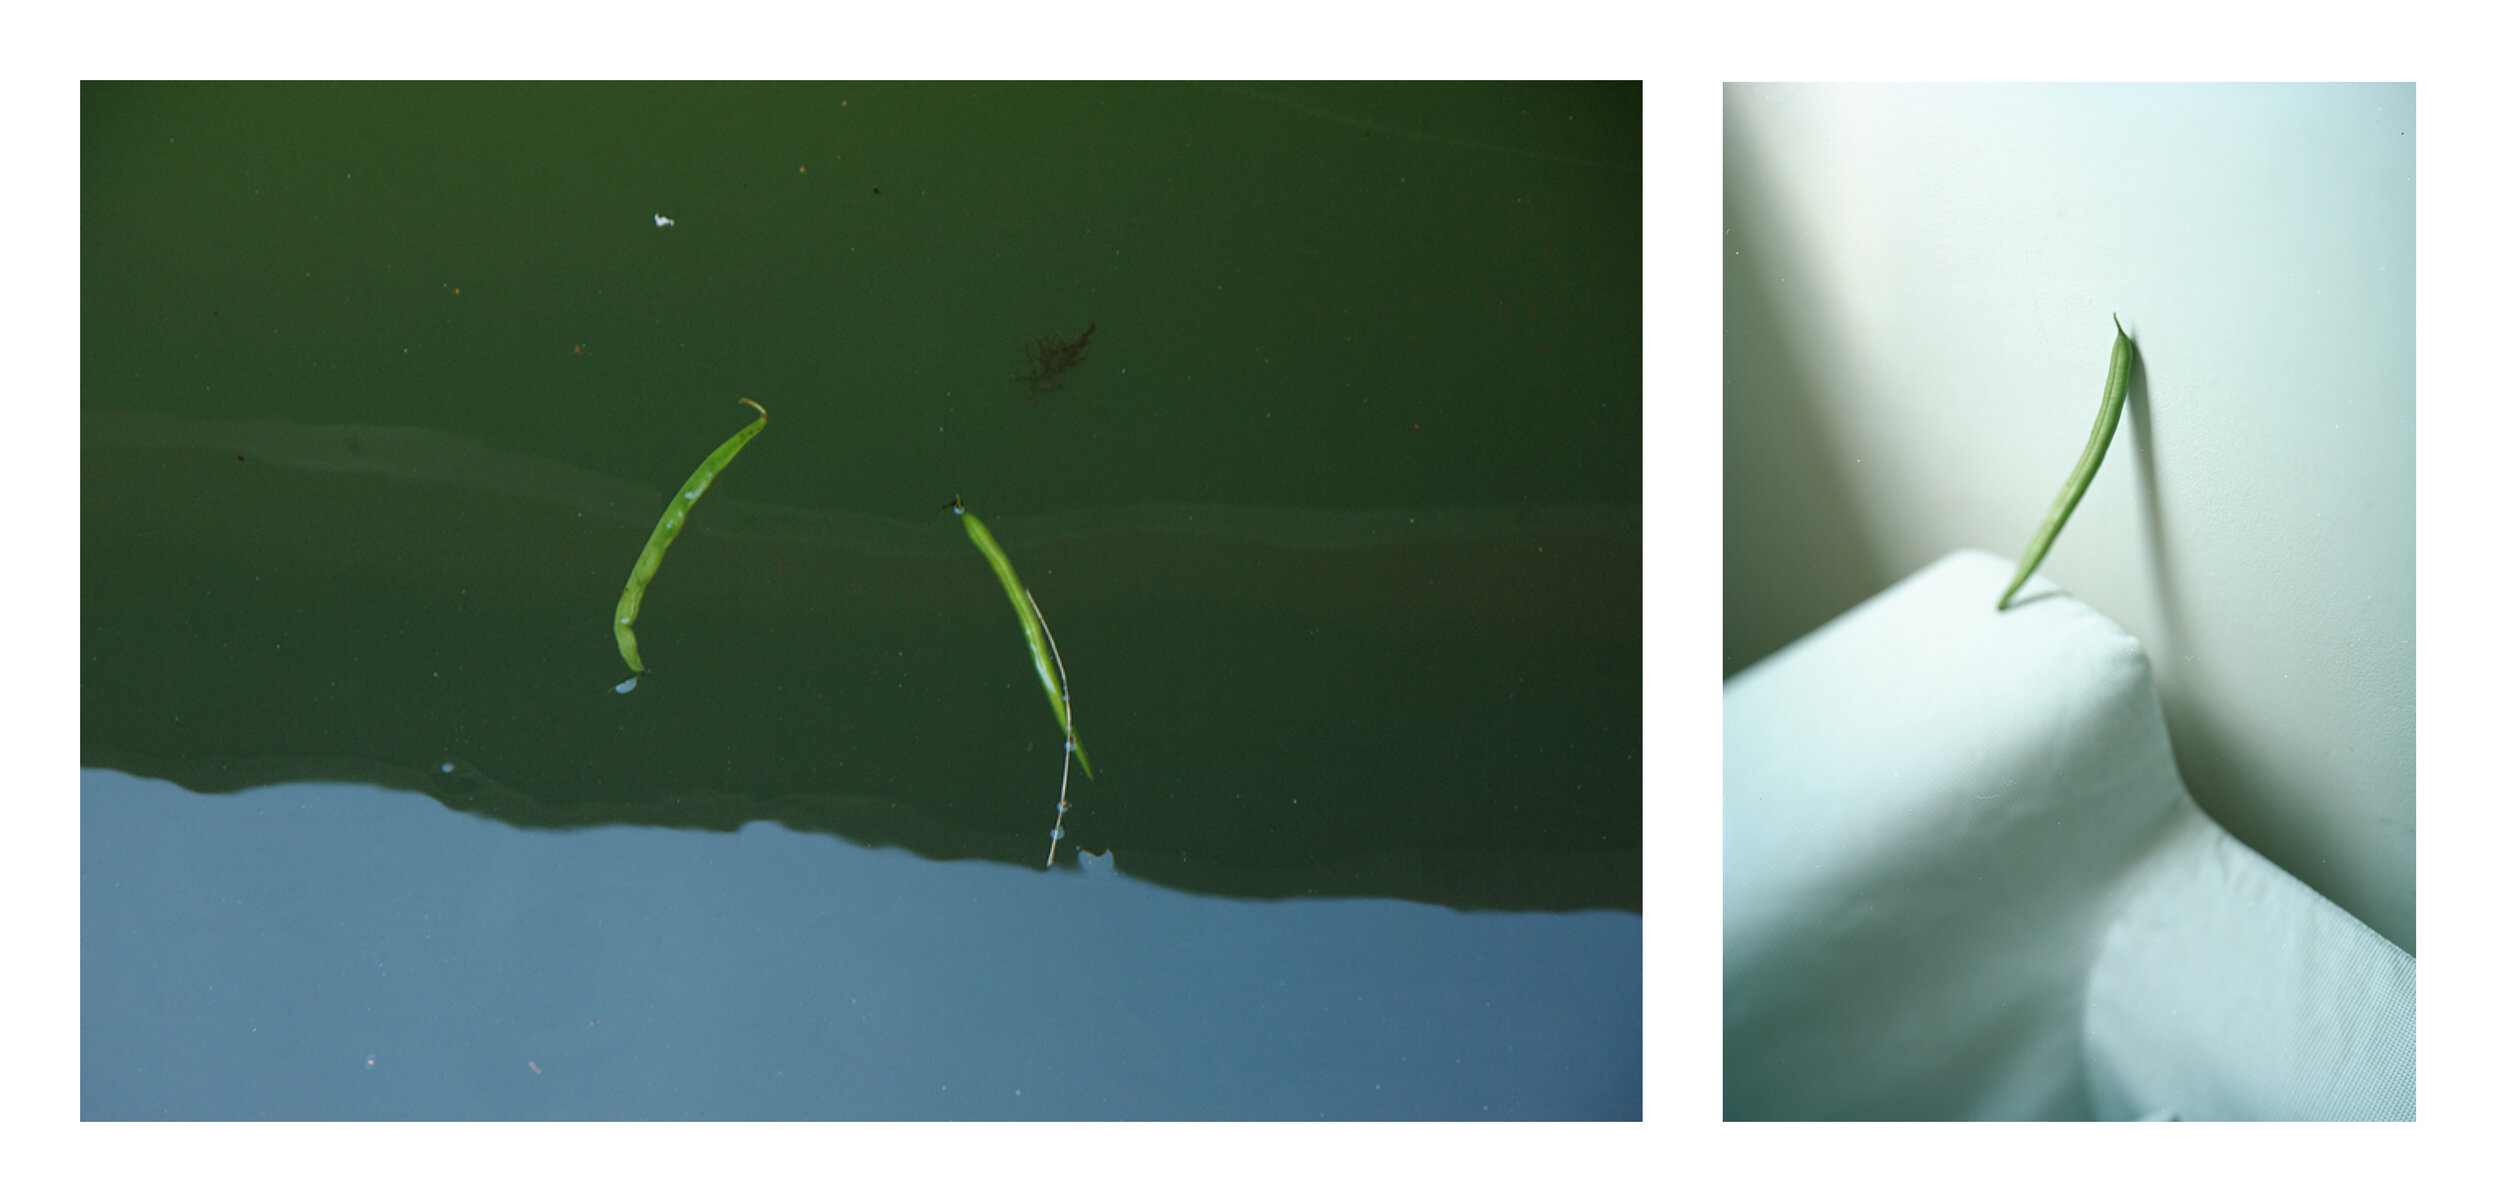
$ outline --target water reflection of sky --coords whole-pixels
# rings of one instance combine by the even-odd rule
[[[1640,1114],[1640,918],[1622,913],[1465,913],[1395,901],[1242,902],[1184,895],[1099,872],[1050,874],[978,862],[938,863],[757,823],[733,835],[619,827],[567,833],[521,831],[450,811],[424,797],[365,786],[302,784],[209,797],[110,771],[82,771],[82,1114],[97,1118],[1522,1119],[1637,1118]]]

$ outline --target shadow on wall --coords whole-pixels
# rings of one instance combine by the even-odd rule
[[[1842,484],[1841,458],[1820,415],[1823,406],[1775,314],[1762,256],[1741,253],[1784,237],[1782,223],[1753,169],[1733,122],[1725,132],[1723,279],[1723,676],[1731,676],[1888,586],[1851,496]]]
[[[2193,648],[2187,645],[2181,620],[2177,576],[2170,548],[2155,456],[2154,401],[2143,341],[2131,334],[2133,349],[2124,415],[2137,465],[2136,476],[2141,524],[2157,614],[2174,656],[2191,660]]]
[[[2162,652],[2157,658],[2156,683],[2178,771],[2197,805],[2234,837],[2314,888],[2329,892],[2350,909],[2350,899],[2367,894],[2368,884],[2351,876],[2351,865],[2317,843],[2317,834],[2285,820],[2283,811],[2265,799],[2299,795],[2300,783],[2282,778],[2269,759],[2251,748],[2252,733],[2233,729],[2208,698],[2227,694],[2228,684],[2208,679],[2181,590],[2178,563],[2170,541],[2156,455],[2159,404],[2143,341],[2138,338],[2125,414],[2137,463],[2138,509]],[[2372,915],[2371,926],[2409,955],[2417,952],[2410,909]]]

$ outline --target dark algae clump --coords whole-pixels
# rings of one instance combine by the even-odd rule
[[[1084,352],[1097,324],[1090,322],[1085,332],[1072,341],[1053,334],[1046,334],[1027,342],[1025,350],[1028,370],[1025,374],[1009,378],[1011,382],[1028,383],[1028,403],[1037,401],[1040,391],[1057,391],[1063,386],[1062,375],[1082,362]]]

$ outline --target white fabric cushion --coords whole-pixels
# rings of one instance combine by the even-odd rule
[[[2085,1064],[2096,1116],[2117,1119],[2157,1108],[2188,1118],[2370,1119],[2409,1120],[2415,1116],[2414,959],[2225,832],[2192,806],[2150,851],[2105,939],[2088,987],[2085,1010]]]
[[[1955,552],[1727,682],[1724,693],[1725,1107],[1728,1118],[2134,1118],[2165,1109],[2182,1118],[2411,1115],[2411,959],[2211,825],[2180,784],[2141,645],[2101,615],[2035,576],[2007,612],[1992,608],[2013,566],[1995,555]],[[2236,1018],[2226,1039],[2210,1028],[2268,990],[2279,997],[2273,1027]]]

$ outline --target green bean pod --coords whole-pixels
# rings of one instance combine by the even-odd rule
[[[1995,608],[2005,610],[2012,597],[2037,567],[2077,506],[2104,458],[2113,439],[2128,388],[2134,349],[2122,326],[2118,327],[2101,405],[2083,454],[2059,493],[2026,549],[2015,574]]]
[[[1056,656],[1029,592],[1022,586],[1010,562],[989,530],[979,519],[965,510],[959,496],[948,507],[962,517],[968,536],[993,569],[1005,589],[1017,615],[1038,676],[1047,692],[1053,712],[1088,779],[1093,778],[1087,754],[1072,726],[1065,685],[1055,664]]]
[[[637,616],[645,589],[658,569],[666,551],[682,529],[690,510],[730,461],[766,426],[767,416],[763,406],[745,397],[739,402],[756,408],[760,416],[719,446],[694,471],[669,502],[634,565],[615,609],[614,634],[622,657],[636,675],[616,687],[618,693],[630,692],[645,671],[632,625]]]

